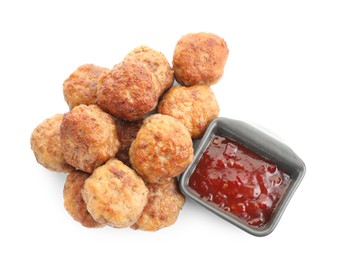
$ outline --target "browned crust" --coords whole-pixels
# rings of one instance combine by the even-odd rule
[[[167,227],[174,224],[178,217],[179,213],[183,206],[185,202],[185,198],[183,194],[179,191],[178,184],[176,178],[172,178],[172,179],[168,181],[161,184],[149,183],[147,185],[148,189],[149,189],[148,202],[143,211],[141,215],[135,224],[131,226],[134,229],[138,229],[146,231],[156,231],[162,228]]]
[[[192,140],[188,131],[184,125],[174,118],[166,115],[155,114],[146,118],[143,124],[131,146],[129,151],[131,166],[147,181],[153,183],[160,183],[178,175],[183,172],[193,159],[193,147]]]
[[[161,86],[159,96],[167,89],[172,86],[174,79],[173,70],[170,65],[166,58],[162,53],[151,48],[147,46],[139,46],[130,52],[125,58],[126,59],[136,60],[141,62],[145,64],[149,69],[157,78]]]
[[[185,86],[191,86],[199,84],[202,85],[210,85],[214,84],[222,77],[225,64],[226,63],[229,51],[226,42],[216,34],[200,32],[202,33],[188,34],[182,37],[177,43],[174,51],[173,60],[173,67],[176,80],[181,84]]]
[[[104,112],[97,105],[79,105],[69,112],[65,114],[61,127],[61,146],[66,161],[77,169],[90,173],[97,167],[105,163],[105,162],[116,154],[120,146],[117,135],[115,123],[111,116]]]
[[[155,84],[155,78],[154,76],[145,65],[140,62],[128,60],[117,65],[108,73],[104,74],[99,78],[97,90],[98,105],[104,110],[116,117],[124,120],[133,121],[142,119],[144,115],[153,110],[157,106],[158,100],[158,84]]]
[[[87,205],[87,209],[96,221],[118,228],[127,227],[135,223],[147,203],[148,190],[143,180],[130,168],[117,159],[114,158],[109,160],[106,164],[97,168],[93,173],[86,181],[82,192],[83,198]]]
[[[181,86],[173,87],[167,92],[165,94],[159,104],[157,111],[162,114],[169,115],[177,119],[185,125],[189,131],[192,138],[201,138],[211,121],[218,117],[220,110],[220,108],[215,96],[211,88],[205,85],[197,85],[189,87],[183,87]]]
[[[65,100],[69,106],[70,110],[76,106],[82,104],[90,105],[91,104],[95,104],[96,102],[97,82],[102,73],[106,73],[110,71],[108,68],[100,67],[93,64],[84,64],[76,69],[63,83],[63,91]]]
[[[61,172],[65,172],[69,171],[74,168],[68,164],[65,159],[61,148],[60,131],[60,126],[62,122],[63,118],[63,114],[57,114],[45,120],[34,129],[31,135],[30,141],[31,147],[34,153],[37,162],[46,168],[52,171]]]
[[[67,176],[63,192],[64,202],[64,206],[67,211],[72,217],[76,221],[80,222],[84,227],[93,228],[100,227],[104,226],[104,225],[94,220],[88,211],[87,212],[86,204],[83,199],[81,191],[82,191],[85,181],[90,175],[90,174],[84,172],[78,171],[71,171]]]
[[[115,120],[118,137],[121,145],[119,150],[115,156],[118,159],[131,168],[131,164],[129,158],[129,150],[131,145],[143,123],[143,120],[133,121],[133,122],[121,120]]]

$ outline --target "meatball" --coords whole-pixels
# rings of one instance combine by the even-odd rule
[[[176,45],[173,57],[173,67],[176,80],[181,84],[186,86],[199,85],[210,85],[214,84],[222,77],[225,64],[226,63],[229,51],[226,42],[216,34],[200,32],[202,33],[191,34],[187,34],[180,39]]]
[[[186,127],[176,119],[170,116],[159,114],[155,114],[146,118],[134,141],[133,141],[129,151],[130,161],[133,169],[147,181],[151,183],[160,183],[165,181],[182,173],[191,162],[193,158],[193,147],[191,137]]]
[[[120,143],[120,148],[115,157],[121,161],[128,166],[131,167],[131,164],[129,158],[129,149],[139,130],[143,123],[143,120],[140,120],[131,122],[117,119],[115,122],[116,122],[117,132]]]
[[[79,105],[69,112],[65,114],[61,127],[61,147],[66,161],[77,169],[90,173],[97,167],[103,164],[117,153],[120,145],[117,135],[115,123],[111,116],[103,111],[96,105]]]
[[[135,224],[131,226],[134,229],[138,229],[146,231],[155,231],[168,226],[172,225],[176,222],[179,213],[185,202],[185,198],[183,194],[179,191],[176,178],[172,178],[172,179],[168,181],[161,184],[149,183],[147,186],[149,190],[148,202],[143,211],[141,215],[138,219]]]
[[[82,197],[81,191],[83,188],[85,181],[90,175],[90,174],[83,172],[74,170],[70,172],[67,176],[63,192],[64,202],[64,206],[67,211],[72,217],[72,218],[80,223],[84,226],[90,228],[96,227],[100,227],[104,226],[104,225],[94,220],[90,214],[87,210],[86,205]]]
[[[147,202],[148,189],[141,177],[140,177],[130,168],[117,159],[113,158],[108,161],[105,165],[98,167],[86,181],[83,188],[82,193],[83,198],[87,205],[87,209],[96,221],[103,223],[116,228],[128,227],[136,222],[136,221],[141,214]]]
[[[97,82],[102,73],[106,73],[110,71],[108,68],[99,67],[92,64],[86,64],[81,66],[75,71],[64,81],[63,85],[63,89],[64,97],[70,109],[71,109],[78,105],[83,104],[89,105],[91,104],[95,104],[96,102]]]
[[[74,168],[68,164],[65,159],[61,147],[60,132],[60,128],[63,118],[63,114],[57,114],[45,120],[34,129],[31,135],[30,144],[36,158],[37,162],[44,166],[46,168],[52,171],[61,172],[66,172]]]
[[[98,105],[104,110],[116,117],[124,120],[133,121],[141,119],[146,114],[154,109],[158,103],[159,91],[160,86],[157,79],[150,71],[148,67],[141,62],[129,60],[125,61],[117,65],[108,73],[102,75],[98,81],[97,92],[97,97]]]
[[[127,55],[125,59],[137,60],[138,61],[143,62],[158,79],[161,86],[159,96],[167,89],[172,86],[174,80],[173,71],[169,63],[166,58],[162,53],[151,48],[147,46],[139,46],[132,51]]]
[[[179,86],[171,88],[163,97],[158,106],[158,113],[169,115],[177,119],[185,125],[190,133],[192,138],[201,138],[211,121],[218,117],[220,109],[215,96],[211,88],[205,85],[196,85],[191,87],[185,87]]]

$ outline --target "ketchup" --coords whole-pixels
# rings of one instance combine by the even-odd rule
[[[262,227],[269,221],[278,202],[281,199],[291,180],[290,176],[279,170],[277,166],[237,142],[230,139],[215,135],[211,141],[210,144],[203,154],[196,168],[189,179],[189,186],[205,200],[214,204],[221,209],[235,215],[252,226]]]

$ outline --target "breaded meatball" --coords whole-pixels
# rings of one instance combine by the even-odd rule
[[[97,82],[102,73],[111,71],[107,68],[101,67],[90,64],[85,64],[76,69],[63,83],[63,89],[64,97],[70,109],[71,109],[78,105],[83,104],[89,105],[91,104],[95,104],[96,102]]]
[[[116,117],[124,120],[133,121],[142,119],[144,115],[153,110],[157,106],[159,94],[158,96],[160,86],[156,77],[152,74],[147,66],[140,62],[130,60],[125,61],[117,65],[108,73],[103,74],[98,80],[97,93],[97,97],[98,105],[104,110]]]
[[[143,124],[131,146],[129,151],[130,161],[133,168],[140,175],[148,182],[153,183],[161,183],[182,173],[191,162],[193,158],[193,147],[191,137],[186,127],[176,119],[170,116],[159,114],[155,114],[146,118]]]
[[[94,220],[88,211],[87,212],[86,204],[83,199],[81,191],[82,191],[85,181],[90,175],[90,174],[83,172],[74,170],[70,172],[67,176],[63,192],[64,202],[64,206],[67,211],[71,216],[72,218],[80,223],[84,226],[90,228],[96,227],[100,227],[104,226],[104,225]]]
[[[158,113],[169,115],[177,119],[185,125],[190,133],[192,138],[201,138],[211,121],[218,117],[220,108],[215,96],[211,88],[205,85],[196,85],[189,87],[181,87],[183,86],[172,87],[163,97],[158,106]]]
[[[201,33],[187,34],[181,38],[176,45],[173,57],[173,67],[176,81],[185,86],[202,85],[210,85],[214,84],[222,77],[225,64],[226,63],[229,51],[226,42],[216,34],[200,32]]]
[[[79,105],[69,112],[65,114],[61,127],[61,146],[66,161],[77,169],[90,173],[97,167],[105,163],[105,162],[116,154],[120,146],[116,130],[115,122],[110,115],[104,112],[96,105]]]
[[[173,71],[169,63],[166,58],[162,53],[151,48],[147,46],[139,46],[130,52],[124,59],[129,59],[136,60],[142,62],[147,65],[151,72],[155,74],[158,79],[161,86],[159,96],[167,89],[172,86],[174,79]]]
[[[141,215],[135,224],[131,226],[134,229],[138,229],[146,231],[155,231],[168,226],[172,225],[176,222],[179,213],[183,206],[185,202],[185,197],[179,190],[176,178],[172,178],[172,179],[161,184],[149,183],[147,186],[149,190],[148,202],[143,211]]]
[[[142,212],[147,202],[148,189],[141,177],[140,177],[130,168],[117,159],[114,158],[109,160],[106,164],[97,168],[90,177],[86,181],[82,193],[83,198],[87,205],[87,209],[96,221],[118,228],[127,227],[135,223]]]
[[[120,148],[115,157],[121,161],[128,166],[131,167],[131,164],[129,158],[129,149],[139,130],[143,123],[143,120],[133,121],[133,122],[121,120],[116,119],[118,120],[115,120],[117,129],[118,138],[120,142]]]
[[[61,172],[66,172],[74,168],[68,164],[65,159],[61,147],[60,132],[60,128],[63,118],[63,114],[57,114],[45,120],[34,129],[31,135],[30,144],[36,158],[37,162],[44,166],[46,168],[52,171]]]

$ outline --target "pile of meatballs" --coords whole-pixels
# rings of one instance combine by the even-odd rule
[[[32,131],[30,142],[37,162],[49,170],[67,174],[63,192],[65,208],[74,220],[86,227],[101,227],[106,225],[117,228],[129,228],[149,231],[155,231],[174,224],[185,201],[185,197],[179,190],[177,178],[193,160],[193,139],[201,138],[210,122],[219,115],[219,105],[210,86],[218,82],[222,76],[228,53],[226,42],[215,34],[202,32],[184,35],[177,43],[174,50],[172,66],[162,53],[146,46],[140,46],[128,53],[122,61],[111,69],[89,64],[81,65],[64,81],[63,88],[64,97],[69,107],[69,111],[63,114],[57,114],[45,120]]]

